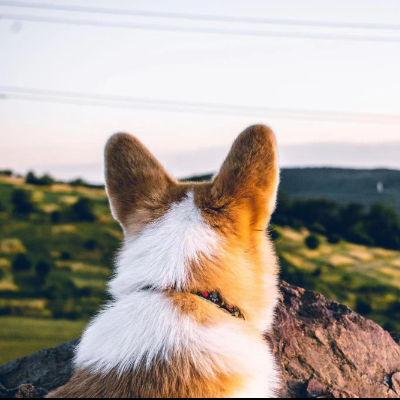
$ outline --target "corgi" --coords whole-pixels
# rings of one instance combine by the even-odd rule
[[[116,262],[116,271],[108,287],[113,300],[95,317],[86,330],[76,350],[74,375],[67,385],[50,394],[50,398],[276,398],[280,389],[280,374],[271,350],[263,334],[272,328],[278,296],[278,265],[273,246],[265,231],[276,205],[279,171],[276,140],[272,131],[264,126],[253,126],[242,133],[235,142],[219,173],[210,183],[180,183],[171,178],[160,164],[136,138],[128,134],[117,134],[110,138],[105,151],[106,187],[113,216],[123,227],[125,242]]]

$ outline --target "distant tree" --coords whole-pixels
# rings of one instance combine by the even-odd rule
[[[14,207],[14,211],[15,213],[24,214],[28,214],[32,213],[35,209],[34,202],[33,204],[31,193],[21,189],[15,189],[12,195],[12,203]]]
[[[314,278],[318,278],[321,277],[323,272],[321,268],[317,268],[312,274],[312,275]]]
[[[25,181],[27,185],[28,184],[36,185],[37,181],[37,178],[35,174],[31,171],[27,174]]]
[[[35,268],[36,276],[46,278],[50,272],[51,270],[51,265],[48,263],[44,261],[40,261],[36,264]]]
[[[328,243],[333,244],[331,245],[335,245],[340,243],[342,239],[341,238],[338,234],[330,234],[327,239],[328,239]]]
[[[9,170],[0,170],[0,176],[12,177],[11,176],[13,175],[13,171]]]
[[[366,316],[372,313],[373,310],[372,307],[369,302],[361,298],[358,298],[356,304],[356,312],[361,315]]]
[[[325,226],[318,222],[316,222],[310,226],[309,227],[310,231],[319,234],[324,235],[326,234],[326,230]]]
[[[44,186],[52,186],[55,182],[54,178],[47,174],[40,178],[39,181],[39,185]]]
[[[42,261],[39,261],[36,265],[35,267],[35,271],[36,277],[40,286],[44,285],[50,272],[52,268],[50,264],[46,262]]]
[[[92,222],[96,221],[96,217],[93,210],[94,206],[91,200],[87,198],[81,198],[79,201],[72,206],[72,212],[76,221],[81,222]]]
[[[51,214],[51,221],[53,224],[57,224],[61,222],[62,214],[60,211],[53,211]]]
[[[43,176],[40,178],[36,176],[33,172],[29,172],[26,177],[26,183],[29,184],[39,186],[50,186],[54,184],[55,182],[53,178],[49,175],[47,174]]]
[[[332,201],[324,200],[296,200],[292,206],[292,213],[294,217],[301,220],[306,227],[311,227],[317,224],[323,227],[326,232],[331,232],[336,231],[338,222],[337,217],[338,205]]]
[[[275,212],[272,218],[272,223],[276,225],[283,226],[292,225],[292,217],[293,219],[292,210],[292,205],[290,201],[289,196],[285,191],[279,191],[278,196],[277,203],[277,207]]]
[[[316,250],[319,248],[320,244],[320,240],[317,236],[313,235],[310,235],[305,239],[305,243],[308,248],[312,250]]]
[[[95,250],[98,246],[98,242],[96,240],[90,239],[91,240],[87,240],[84,244],[84,248],[90,251],[91,251]]]
[[[364,221],[360,221],[360,222],[349,229],[345,236],[345,239],[351,242],[356,244],[368,246],[372,246],[374,244],[374,240],[368,235],[365,229]]]
[[[393,314],[400,314],[400,301],[396,301],[392,303],[391,303],[389,307],[389,313]]]
[[[395,250],[400,249],[400,226],[397,214],[394,210],[384,205],[376,204],[371,207],[370,213],[367,215],[365,224],[367,233],[374,241],[374,245]]]
[[[60,259],[63,261],[70,261],[72,259],[72,255],[68,252],[65,251],[61,253]]]
[[[72,186],[77,187],[82,187],[94,189],[102,189],[106,188],[102,185],[91,184],[82,179],[79,178],[68,183]]]
[[[28,272],[31,270],[32,264],[30,259],[23,253],[19,253],[15,258],[12,264],[12,269],[15,274],[21,273]]]
[[[71,186],[80,187],[78,186],[85,187],[87,186],[87,182],[82,179],[77,179],[70,182],[70,184]]]

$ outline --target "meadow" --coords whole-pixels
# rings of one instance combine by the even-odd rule
[[[111,217],[104,189],[87,187],[82,181],[73,184],[53,183],[47,185],[27,184],[25,178],[10,176],[0,176],[0,364],[79,337],[88,320],[107,300],[106,283],[112,273],[114,258],[123,237],[120,227]],[[271,226],[271,232],[276,244],[282,267],[282,277],[290,283],[320,292],[327,297],[341,302],[393,332],[400,332],[400,252],[391,250],[354,244],[340,239],[333,243],[322,234],[312,233],[319,239],[319,245],[313,250],[304,244],[311,231],[301,227]]]

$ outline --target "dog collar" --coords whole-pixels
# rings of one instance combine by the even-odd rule
[[[231,305],[226,302],[218,292],[197,292],[193,294],[205,300],[210,303],[214,304],[214,305],[230,314],[234,317],[247,321],[246,315],[237,307]]]

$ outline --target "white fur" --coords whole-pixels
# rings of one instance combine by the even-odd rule
[[[182,202],[174,204],[168,212],[160,219],[149,225],[135,237],[127,240],[117,263],[117,276],[109,283],[110,292],[115,298],[119,298],[145,286],[150,286],[162,289],[174,287],[178,290],[185,290],[190,274],[190,264],[198,262],[200,255],[211,259],[220,240],[217,234],[204,221],[200,211],[196,206],[194,200],[194,195],[191,191]]]
[[[150,367],[153,361],[158,357],[166,361],[170,360],[172,355],[180,353],[188,355],[189,359],[206,378],[213,378],[222,371],[232,374],[244,375],[249,385],[237,397],[275,397],[279,381],[273,358],[266,343],[248,337],[245,322],[233,318],[227,314],[224,322],[218,325],[207,327],[201,326],[190,316],[181,315],[173,306],[164,293],[146,292],[136,292],[118,301],[100,313],[85,332],[78,348],[75,363],[77,367],[90,369],[94,373],[107,373],[115,369],[120,373],[129,372],[143,365]]]
[[[137,236],[127,241],[118,261],[116,275],[110,284],[110,290],[115,300],[97,316],[86,330],[76,351],[75,363],[78,368],[87,368],[95,373],[107,373],[115,369],[119,373],[130,372],[144,365],[149,368],[155,359],[159,358],[168,362],[173,355],[187,356],[205,378],[215,378],[217,373],[223,372],[242,375],[249,384],[236,397],[255,397],[259,398],[276,397],[279,381],[273,357],[267,344],[260,337],[254,340],[254,328],[243,321],[224,314],[223,322],[212,326],[201,326],[191,315],[182,315],[164,292],[140,291],[144,286],[151,286],[162,289],[174,286],[178,289],[184,289],[190,274],[189,265],[198,262],[201,256],[213,258],[221,240],[217,235],[204,221],[194,202],[194,196],[192,192],[181,203],[173,205],[164,217],[147,227]],[[272,319],[272,315],[268,315],[268,324]]]

